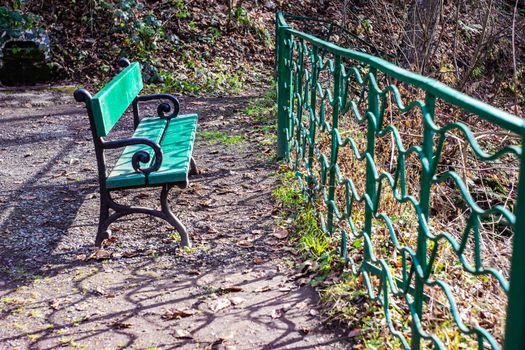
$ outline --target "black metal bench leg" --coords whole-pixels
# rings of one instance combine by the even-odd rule
[[[109,208],[108,203],[107,205],[107,200],[103,194],[101,194],[100,214],[98,227],[97,234],[95,242],[95,247],[100,247],[102,243],[105,239],[109,239],[111,236],[111,232],[108,228]]]
[[[171,187],[167,185],[164,185],[161,192],[161,210],[164,215],[164,219],[172,225],[177,231],[181,237],[181,243],[183,247],[191,247],[191,242],[189,236],[185,227],[180,221],[172,212],[169,207],[168,202],[168,194]]]
[[[189,175],[197,175],[198,173],[198,169],[195,161],[193,157],[191,157],[190,164]]]

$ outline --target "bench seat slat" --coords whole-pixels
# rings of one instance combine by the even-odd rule
[[[170,121],[162,141],[161,142],[161,147],[163,151],[163,161],[159,170],[149,174],[148,180],[149,184],[160,184],[187,181],[192,151],[196,133],[198,118],[196,114],[190,114],[188,115],[182,115],[175,118]]]
[[[145,185],[146,181],[145,177],[143,174],[135,172],[130,161],[135,153],[141,150],[148,152],[151,158],[150,163],[153,161],[154,152],[152,148],[146,145],[140,144],[125,147],[124,151],[113,168],[109,176],[106,181],[107,188],[112,189],[123,187],[127,187]],[[133,137],[147,138],[157,143],[161,142],[160,141],[168,120],[154,117],[147,117],[142,119],[139,125],[135,131]],[[143,167],[147,167],[151,164],[144,164]]]

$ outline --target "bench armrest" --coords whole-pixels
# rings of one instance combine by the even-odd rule
[[[126,139],[110,141],[104,141],[102,145],[104,149],[114,149],[132,145],[144,144],[150,147],[154,150],[155,156],[153,164],[149,167],[145,168],[141,168],[140,163],[148,163],[151,158],[149,153],[143,150],[137,151],[132,157],[132,166],[135,171],[147,175],[150,173],[159,169],[161,165],[163,157],[163,153],[161,148],[159,144],[150,140],[146,138],[128,138]]]
[[[178,99],[174,95],[168,94],[153,94],[149,95],[138,96],[134,99],[133,104],[133,112],[134,116],[135,128],[138,126],[139,120],[139,102],[151,101],[156,100],[168,100],[170,103],[163,102],[158,105],[157,110],[157,115],[162,118],[170,119],[175,117],[179,114],[180,107]],[[170,113],[173,108],[173,113],[166,115],[164,113]]]

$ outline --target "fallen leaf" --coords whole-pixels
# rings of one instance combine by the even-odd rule
[[[232,302],[229,299],[225,298],[219,298],[208,303],[208,306],[212,312],[217,312],[230,306],[231,306]]]
[[[269,246],[268,248],[273,249],[278,248],[280,251],[280,248],[276,247],[281,244],[282,244],[280,240],[273,238],[269,238],[264,241],[265,244]]]
[[[108,292],[104,289],[102,287],[98,286],[92,290],[92,293],[99,296],[104,296],[108,298],[116,297],[115,296],[115,294],[110,292]]]
[[[174,333],[173,336],[178,339],[193,339],[193,337],[189,332],[185,330],[181,330],[177,329]]]
[[[303,302],[298,303],[296,306],[297,309],[300,310],[301,310],[307,307],[308,306],[308,302],[303,301]]]
[[[56,299],[54,299],[49,302],[49,307],[54,310],[58,310],[60,306],[60,300]]]
[[[254,263],[257,264],[261,264],[265,262],[265,260],[264,259],[259,257],[255,257],[254,259]]]
[[[299,287],[305,286],[305,285],[309,284],[309,279],[307,278],[300,278],[302,279],[298,279],[297,282],[296,282]]]
[[[117,242],[118,238],[115,236],[113,236],[109,238],[104,240],[102,243],[103,248],[104,247],[107,247],[111,245],[116,242]]]
[[[116,329],[126,329],[131,327],[132,325],[131,323],[122,321],[115,321],[111,326]]]
[[[361,335],[362,332],[361,329],[354,329],[349,332],[348,337],[351,338]]]
[[[271,235],[279,239],[283,239],[287,238],[289,233],[287,229],[283,228],[279,228]]]
[[[162,317],[164,319],[170,320],[188,317],[195,315],[196,311],[194,310],[183,310],[175,308],[173,308],[167,310]]]
[[[144,253],[146,255],[156,255],[157,253],[158,252],[154,249],[147,249],[149,250],[145,250]]]
[[[253,291],[255,292],[266,292],[271,290],[271,287],[268,285],[264,286],[258,288]]]
[[[304,335],[308,335],[306,334],[310,333],[311,330],[305,327],[304,327],[300,329],[300,332]]]
[[[204,201],[200,201],[198,204],[203,207],[210,207],[212,203],[212,201],[211,200],[208,200]]]
[[[107,295],[107,293],[102,287],[98,286],[96,287],[92,290],[93,294],[100,295],[98,296],[103,296]]]
[[[101,248],[102,249],[98,249],[89,256],[86,260],[101,260],[110,259],[112,254],[112,253],[108,251]]]
[[[87,255],[85,254],[79,254],[75,256],[75,259],[79,261],[85,261],[87,259]]]
[[[246,299],[239,297],[233,297],[229,299],[231,303],[231,304],[235,305],[239,305],[247,301],[246,300]]]
[[[306,260],[302,265],[302,269],[301,267],[302,274],[306,274],[310,272],[318,270],[319,266],[319,264],[310,260]]]
[[[249,241],[245,239],[239,241],[235,244],[238,246],[246,248],[250,248],[253,247],[253,242]]]
[[[282,308],[278,308],[273,310],[271,315],[272,319],[276,319],[282,317],[286,311]]]
[[[229,293],[234,292],[240,292],[244,290],[240,287],[236,286],[229,286],[227,287],[223,287],[219,288],[218,292],[221,294]]]
[[[126,251],[122,253],[122,257],[127,258],[131,258],[139,255],[139,253],[135,252]]]
[[[79,304],[75,306],[75,310],[80,311],[82,311],[86,310],[87,306],[86,304]]]

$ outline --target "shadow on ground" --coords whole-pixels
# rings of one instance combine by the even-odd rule
[[[270,174],[275,170],[270,144],[265,146],[253,140],[253,122],[241,112],[255,96],[207,99],[199,98],[182,98],[183,111],[199,112],[199,130],[213,130],[243,137],[231,145],[199,137],[196,143],[194,154],[201,171],[188,189],[172,191],[171,200],[173,210],[190,230],[195,246],[192,250],[181,250],[172,229],[166,223],[144,216],[130,216],[111,226],[116,239],[106,248],[107,256],[91,258],[98,213],[98,192],[93,147],[85,113],[71,98],[56,91],[24,92],[10,95],[7,107],[0,110],[0,124],[3,129],[0,139],[0,264],[0,348],[38,349],[67,348],[112,349],[173,349],[281,349],[346,348],[342,338],[324,329],[316,309],[317,297],[311,288],[300,283],[301,277],[293,269],[293,249],[286,248],[286,243],[273,236],[278,209],[270,193],[275,180]],[[158,205],[159,190],[138,191],[122,191],[116,198],[120,201],[153,207]],[[115,127],[114,138],[130,136],[131,117],[127,116]],[[111,162],[118,153],[107,155]],[[36,107],[31,101],[41,101]]]

